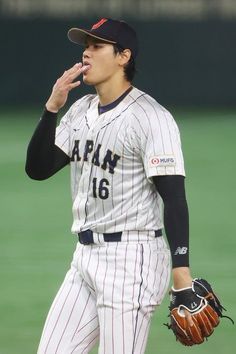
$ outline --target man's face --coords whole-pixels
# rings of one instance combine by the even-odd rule
[[[87,43],[83,55],[83,65],[89,64],[90,65],[89,69],[84,72],[83,76],[83,80],[86,84],[95,86],[108,81],[112,77],[119,71],[122,69],[119,64],[119,54],[114,54],[114,49],[112,44],[105,43],[92,38],[88,38]]]

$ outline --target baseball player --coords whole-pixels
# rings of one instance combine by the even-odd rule
[[[48,314],[38,349],[38,354],[55,354],[88,353],[99,342],[99,354],[137,354],[145,352],[151,317],[156,307],[161,304],[167,290],[172,266],[173,285],[176,290],[191,286],[192,279],[189,268],[188,211],[184,185],[185,171],[178,128],[171,114],[151,97],[132,85],[138,48],[136,33],[126,22],[103,18],[89,29],[71,28],[67,34],[71,41],[84,47],[82,60],[69,69],[56,81],[41,118],[28,147],[26,166],[26,172],[32,178],[38,180],[47,179],[65,166],[70,165],[73,208],[73,219],[72,232],[79,239],[70,268]],[[69,92],[81,85],[80,76],[85,84],[94,86],[96,93],[87,95],[77,100],[64,115],[56,129],[58,112],[65,105]],[[163,236],[163,227],[167,235],[168,247]],[[192,321],[186,310],[187,321]]]

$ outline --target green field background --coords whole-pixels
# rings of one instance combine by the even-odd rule
[[[28,142],[41,112],[40,110],[15,110],[0,111],[0,153],[1,169],[0,240],[0,354],[35,354],[47,311],[70,263],[76,240],[69,232],[72,220],[71,211],[69,169],[65,169],[47,181],[41,182],[29,180],[24,171],[25,155]],[[186,185],[190,215],[191,245],[191,265],[193,276],[202,276],[209,280],[220,297],[230,316],[236,320],[236,297],[235,293],[236,283],[236,168],[235,164],[236,146],[236,110],[227,111],[171,109],[180,128],[185,159],[187,177]],[[163,324],[167,319],[168,296],[156,312],[152,324],[146,354],[183,354],[187,353],[200,354],[232,354],[235,350],[236,327],[224,318],[212,337],[203,345],[190,348],[186,348],[177,343],[173,335]]]

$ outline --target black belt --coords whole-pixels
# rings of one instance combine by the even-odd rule
[[[85,231],[83,231],[78,234],[79,241],[80,243],[85,245],[94,244],[93,230],[87,230]],[[120,242],[122,237],[122,232],[116,232],[114,233],[103,233],[103,238],[105,242]],[[155,231],[155,237],[159,237],[162,236],[162,229],[160,229]]]

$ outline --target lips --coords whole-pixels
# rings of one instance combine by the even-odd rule
[[[92,67],[91,64],[90,64],[86,62],[84,62],[82,67],[81,70],[84,74],[85,73]]]

